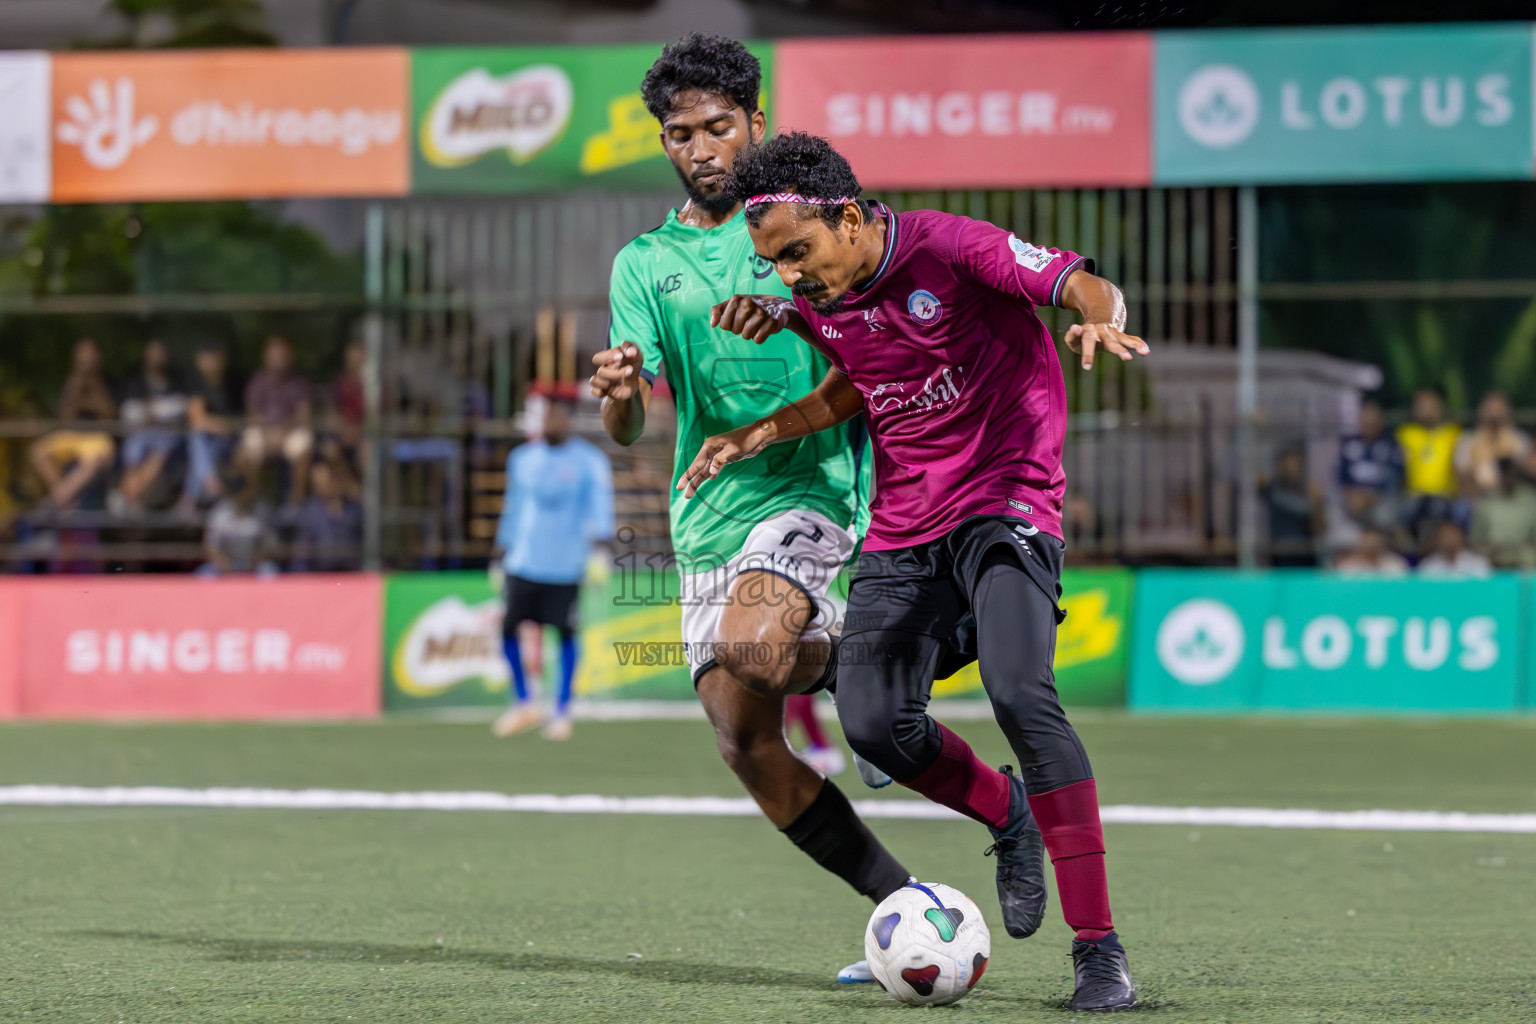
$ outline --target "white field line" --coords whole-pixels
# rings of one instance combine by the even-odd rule
[[[134,806],[253,809],[340,810],[411,810],[691,816],[756,816],[759,812],[752,800],[742,797],[614,797],[594,795],[512,794],[485,792],[387,792],[316,789],[294,790],[244,788],[96,787],[24,785],[0,787],[0,806]],[[1110,805],[1101,809],[1103,822],[1110,824],[1258,827],[1267,828],[1536,834],[1536,815],[1386,810],[1336,811],[1305,809],[1224,808]],[[870,818],[921,820],[962,820],[959,815],[941,806],[918,800],[866,800],[855,802],[860,815]]]

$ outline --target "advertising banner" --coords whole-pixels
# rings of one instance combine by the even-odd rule
[[[792,40],[776,46],[774,113],[777,124],[827,137],[847,157],[865,188],[1019,188],[1043,186],[1137,186],[1149,183],[1149,87],[1152,44],[1150,33],[1117,34]]]
[[[1464,179],[1526,179],[1532,177],[1532,31],[1529,25],[1438,25],[1434,26],[1315,30],[1170,32],[1157,34],[1155,68],[1155,178],[1159,184],[1258,183]]]
[[[649,114],[639,94],[641,80],[659,54],[658,45],[420,49],[412,52],[413,135],[412,190],[427,194],[510,193],[586,186],[639,189],[675,188],[679,181],[662,151],[657,120]],[[767,45],[748,44],[763,64],[765,98],[768,93],[772,51]]]
[[[20,697],[21,628],[20,611],[21,585],[10,581],[0,581],[0,720],[17,716],[21,712]]]
[[[403,49],[325,49],[321,50],[67,53],[53,57],[53,199],[59,202],[402,195],[408,188],[408,53]]]
[[[1298,571],[1266,573],[1152,570],[1139,573],[1129,703],[1133,710],[1254,710],[1508,712],[1518,707],[1521,653],[1521,580],[1508,574],[1484,580],[1367,579]]]
[[[51,192],[50,95],[51,74],[49,54],[37,52],[0,53],[0,115],[0,203],[34,203],[47,201]]]
[[[508,698],[509,674],[501,649],[502,603],[482,573],[425,573],[388,576],[385,587],[384,707],[390,711],[504,705]],[[693,699],[693,688],[681,647],[681,610],[676,573],[638,565],[637,572],[616,571],[605,586],[585,586],[582,593],[581,657],[575,682],[576,696],[588,699]],[[1128,570],[1067,570],[1062,605],[1068,614],[1058,634],[1055,681],[1064,702],[1077,705],[1120,706],[1123,702],[1133,576]],[[978,670],[974,665],[935,685],[935,698],[986,698]],[[547,675],[555,663],[554,646],[547,641],[543,657]]]
[[[302,718],[371,716],[379,711],[380,577],[358,574],[284,577],[270,580],[145,577],[37,579],[21,584],[19,617],[21,638],[20,709],[24,715],[44,717],[231,719]]]
[[[505,705],[511,678],[502,651],[503,602],[482,572],[397,574],[386,579],[384,619],[384,707],[391,711]],[[574,688],[578,698],[692,699],[694,690],[679,647],[681,623],[674,573],[668,573],[673,585],[638,595],[632,581],[617,573],[607,585],[583,587],[581,601],[580,657]],[[553,640],[547,637],[542,661],[550,681],[557,661]]]

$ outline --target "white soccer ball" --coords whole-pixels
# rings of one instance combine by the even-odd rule
[[[872,974],[885,990],[899,1001],[911,1005],[943,1005],[962,999],[979,980],[990,956],[990,932],[977,905],[960,891],[940,883],[910,883],[888,896],[875,910],[866,929],[865,952]]]

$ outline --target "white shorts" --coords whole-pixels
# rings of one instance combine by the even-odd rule
[[[770,573],[788,580],[810,597],[817,610],[814,617],[801,634],[801,640],[827,635],[840,625],[844,604],[829,593],[831,584],[854,551],[854,536],[816,511],[791,510],[758,523],[748,535],[740,552],[723,566],[712,571],[681,574],[681,618],[685,654],[694,682],[717,662],[715,645],[724,642],[720,630],[722,617],[738,578],[744,573]],[[752,601],[754,588],[748,580],[739,596],[742,601]],[[755,652],[757,656],[778,657],[780,652]]]

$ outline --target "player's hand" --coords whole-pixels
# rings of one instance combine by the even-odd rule
[[[1144,340],[1105,323],[1087,323],[1069,326],[1065,337],[1066,343],[1070,350],[1081,355],[1083,370],[1092,369],[1096,351],[1100,350],[1117,355],[1123,361],[1131,361],[1135,355],[1147,356],[1151,351]]]
[[[628,400],[637,393],[640,371],[643,365],[643,356],[638,346],[631,342],[623,342],[619,346],[601,351],[592,357],[592,362],[597,368],[589,382],[592,395],[601,398],[611,398],[618,402]]]
[[[711,311],[711,325],[759,344],[788,326],[788,311],[794,308],[792,300],[771,296],[737,294],[725,302],[715,305]]]
[[[676,489],[683,491],[685,499],[693,497],[705,482],[717,476],[725,465],[753,457],[767,446],[767,434],[756,424],[750,424],[735,430],[706,439],[695,458],[679,479]]]

